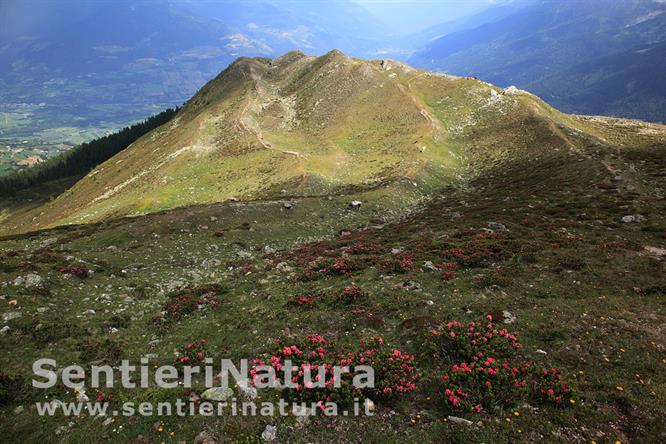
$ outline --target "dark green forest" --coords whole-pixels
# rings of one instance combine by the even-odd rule
[[[0,197],[7,197],[14,196],[17,192],[39,184],[62,178],[84,174],[126,148],[135,141],[153,129],[163,125],[176,115],[180,108],[170,108],[143,121],[124,128],[115,133],[82,144],[63,154],[48,160],[31,168],[15,172],[0,178]]]

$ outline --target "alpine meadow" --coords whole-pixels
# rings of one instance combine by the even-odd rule
[[[438,442],[656,443],[666,441],[666,134],[661,48],[666,5],[659,1],[602,0],[422,1],[245,1],[125,0],[117,2],[8,0],[0,11],[13,25],[0,33],[0,146],[6,142],[8,157],[0,157],[0,420],[3,442],[219,443]],[[63,140],[45,134],[66,127],[80,138]]]

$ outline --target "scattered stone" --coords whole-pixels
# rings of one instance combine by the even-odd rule
[[[293,271],[293,268],[289,266],[286,262],[281,262],[276,265],[276,269],[281,272],[285,273],[289,273]]]
[[[42,287],[44,284],[44,280],[41,276],[34,274],[29,274],[24,277],[19,275],[12,283],[16,286],[24,286],[28,288],[35,287]]]
[[[408,291],[417,291],[421,289],[421,285],[416,282],[412,280],[408,280],[398,284],[397,287]]]
[[[246,381],[238,381],[237,384],[240,396],[244,398],[249,400],[253,400],[257,398],[258,393],[256,388],[250,385],[249,381],[245,380]]]
[[[537,349],[536,352],[538,354],[547,355],[547,352],[543,350],[539,349]]]
[[[666,249],[650,246],[644,246],[644,249],[653,257],[659,260],[666,256]]]
[[[434,305],[434,301],[430,300],[423,300],[425,301],[420,301],[417,305],[418,308],[428,308],[433,306]]]
[[[3,321],[6,322],[10,321],[14,319],[20,318],[23,315],[19,312],[8,312],[3,314]]]
[[[503,312],[503,318],[504,323],[509,324],[510,324],[516,321],[517,319],[515,315],[506,310],[505,309]]]
[[[370,413],[374,412],[376,407],[374,402],[368,398],[366,398],[364,404],[366,413]]]
[[[196,436],[194,440],[194,444],[219,444],[219,441],[207,431],[202,431]]]
[[[309,422],[310,417],[314,415],[313,411],[304,406],[305,405],[295,404],[292,409],[292,414],[296,417],[297,425],[299,426],[303,426]]]
[[[107,426],[113,423],[113,419],[114,418],[110,417],[108,418],[103,421],[103,425],[106,426]]]
[[[46,312],[50,309],[47,307],[38,307],[36,311],[41,314]]]
[[[55,238],[49,238],[44,240],[40,245],[41,248],[45,248],[50,246],[56,243],[58,239],[54,237]]]
[[[515,86],[512,85],[504,89],[502,93],[504,95],[510,95],[529,94],[526,91],[519,89]]]
[[[643,222],[646,220],[645,216],[638,214],[634,215],[629,215],[623,216],[621,220],[622,220],[623,223],[638,223]]]
[[[391,253],[392,255],[396,255],[402,252],[403,250],[403,248],[399,247],[401,248],[393,248],[391,249]]]
[[[269,255],[275,253],[276,251],[275,249],[268,245],[266,245],[263,250],[265,255],[266,254]]]
[[[449,421],[460,424],[468,425],[468,426],[473,424],[473,422],[466,419],[450,415],[447,418]]]
[[[216,401],[220,402],[225,401],[233,397],[233,390],[230,388],[214,387],[208,389],[202,393],[201,398],[212,401]]]
[[[277,427],[272,425],[266,425],[265,429],[264,430],[261,435],[262,439],[263,439],[268,442],[271,442],[275,440],[277,436]]]
[[[84,315],[94,315],[96,314],[95,310],[91,309],[89,309],[83,312]]]
[[[289,210],[293,209],[293,204],[290,202],[284,202],[282,206],[285,210]]]
[[[26,409],[22,406],[18,406],[13,410],[14,414],[20,414]]]
[[[89,398],[86,393],[85,389],[80,387],[78,387],[74,389],[76,396],[76,400],[80,402],[88,402]]]
[[[350,202],[348,206],[348,209],[353,210],[360,210],[361,206],[362,206],[362,202],[357,200],[353,200],[355,201]]]
[[[425,261],[423,267],[434,271],[438,270],[437,269],[432,261]]]
[[[494,230],[503,231],[507,229],[505,225],[500,223],[494,222],[488,222],[487,227],[492,230]]]
[[[9,326],[2,326],[4,327],[0,328],[0,334],[7,334],[9,332],[10,328]]]

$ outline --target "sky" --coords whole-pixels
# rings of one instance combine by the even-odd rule
[[[441,23],[465,16],[497,3],[497,0],[355,0],[392,29],[399,30],[401,34],[416,32]]]

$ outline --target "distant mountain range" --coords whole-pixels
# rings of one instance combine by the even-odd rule
[[[273,0],[205,2],[190,0],[131,0],[111,3],[76,0],[65,2],[6,2],[0,5],[0,15],[10,18],[0,32],[0,138],[35,138],[56,143],[78,143],[81,129],[93,136],[182,103],[238,56],[274,56],[296,49],[318,56],[336,47],[353,56],[397,58],[421,68],[477,77],[502,86],[514,85],[531,91],[567,112],[623,116],[666,122],[666,87],[663,81],[666,38],[666,3],[660,0],[592,0],[588,1],[520,0],[502,2],[477,14],[441,24],[410,36],[397,36],[361,6],[351,1],[338,0],[319,2]]]
[[[419,67],[478,77],[493,83],[505,86],[513,84],[531,91],[562,110],[575,113],[612,115],[666,122],[666,86],[662,80],[666,74],[666,2],[654,0],[628,1],[614,0],[569,1],[540,0],[531,2],[511,3],[493,11],[502,13],[483,24],[483,16],[466,20],[477,26],[453,32],[429,42],[425,48],[412,54],[408,61]]]

